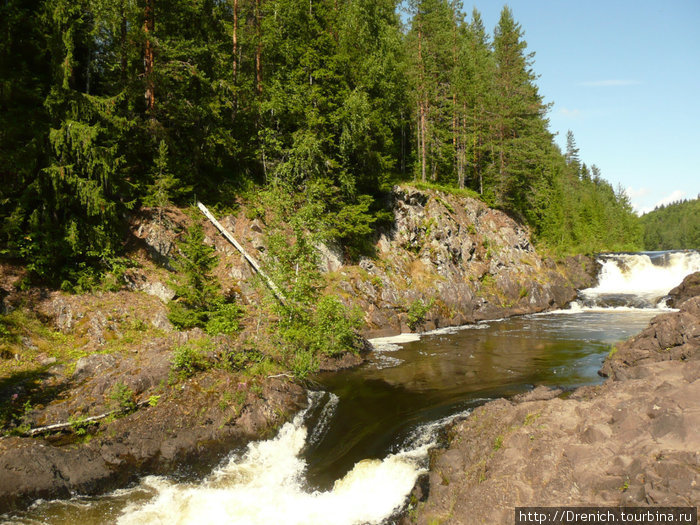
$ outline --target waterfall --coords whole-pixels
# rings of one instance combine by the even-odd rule
[[[696,251],[669,251],[667,252],[653,252],[606,254],[600,255],[597,260],[601,265],[597,286],[583,290],[579,294],[579,301],[572,307],[597,308],[603,307],[626,308],[664,308],[665,298],[670,291],[681,283],[686,276],[700,270],[700,254]]]
[[[137,489],[154,495],[148,502],[128,505],[118,520],[119,524],[167,523],[172,524],[203,524],[238,523],[267,525],[273,523],[297,524],[344,525],[359,523],[379,523],[403,506],[419,475],[424,472],[428,451],[435,444],[435,432],[448,421],[443,420],[418,427],[401,450],[382,459],[366,459],[359,462],[328,491],[313,491],[304,484],[306,464],[302,453],[326,428],[338,402],[337,395],[311,391],[308,408],[284,425],[274,439],[251,443],[243,454],[231,456],[227,462],[200,483],[181,483],[157,476],[145,477]]]

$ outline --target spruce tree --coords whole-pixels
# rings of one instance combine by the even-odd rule
[[[552,139],[547,129],[546,113],[549,107],[543,101],[535,84],[536,76],[532,69],[534,53],[528,53],[521,26],[514,20],[511,10],[506,6],[502,11],[494,36],[494,56],[496,64],[495,90],[497,97],[494,133],[494,159],[496,178],[495,185],[496,201],[498,205],[522,212],[528,208],[528,199],[541,169],[546,150]]]

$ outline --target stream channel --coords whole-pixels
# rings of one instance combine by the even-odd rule
[[[245,450],[236,451],[205,478],[191,481],[150,475],[135,486],[100,497],[76,497],[68,501],[39,502],[31,508],[8,519],[10,523],[102,523],[149,524],[153,523],[316,524],[391,523],[420,475],[426,471],[429,450],[437,444],[441,430],[452,420],[467,417],[471,409],[493,399],[512,396],[538,385],[559,386],[566,390],[604,380],[596,373],[613,345],[645,329],[650,319],[666,310],[663,297],[689,273],[700,270],[700,255],[696,252],[604,255],[598,287],[580,292],[579,300],[565,310],[444,329],[421,335],[409,334],[372,341],[376,349],[363,366],[351,370],[317,376],[318,390],[309,393],[309,407],[283,426],[275,438],[250,444]]]

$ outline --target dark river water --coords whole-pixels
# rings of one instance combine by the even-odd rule
[[[603,380],[596,373],[612,345],[642,330],[659,310],[604,309],[528,316],[495,321],[424,335],[418,340],[398,344],[376,339],[377,350],[361,368],[316,377],[320,391],[311,394],[310,408],[284,427],[276,438],[251,445],[246,451],[235,454],[204,480],[189,483],[153,476],[145,478],[139,485],[101,497],[42,503],[7,520],[16,523],[243,523],[247,524],[294,523],[344,524],[382,521],[400,506],[419,474],[424,471],[428,449],[434,445],[439,428],[452,417],[466,415],[470,409],[494,398],[511,396],[542,384],[570,388]]]
[[[401,345],[385,345],[365,366],[339,374],[326,374],[319,378],[325,389],[339,397],[332,424],[322,441],[307,450],[308,480],[315,488],[326,489],[351,469],[356,462],[366,457],[381,458],[407,444],[417,427],[459,413],[499,397],[508,397],[540,385],[560,386],[566,389],[602,381],[597,372],[613,344],[641,331],[658,311],[648,310],[601,310],[529,316],[479,324],[448,332],[426,335],[419,340]]]

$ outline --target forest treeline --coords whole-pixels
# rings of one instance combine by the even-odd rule
[[[240,194],[255,199],[256,192],[273,187],[305,206],[321,234],[356,250],[387,215],[383,197],[396,182],[415,181],[468,191],[530,225],[538,242],[558,252],[633,249],[641,246],[641,229],[626,195],[604,180],[596,166],[587,167],[579,158],[573,134],[569,134],[565,153],[557,147],[548,128],[548,108],[537,88],[533,54],[527,48],[523,30],[506,6],[493,33],[488,33],[477,10],[465,17],[460,1],[451,0],[313,0],[7,0],[0,5],[0,172],[1,254],[24,260],[35,275],[48,279],[71,279],[84,267],[104,264],[121,253],[127,216],[142,205],[191,204],[196,197],[212,205],[229,205]]]
[[[700,250],[700,197],[692,200],[683,200],[666,205],[659,206],[652,211],[642,216],[641,220],[644,230],[644,249],[652,251],[656,250],[689,249]]]

